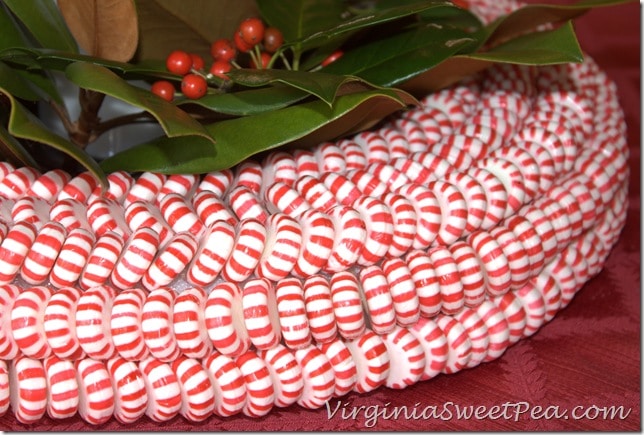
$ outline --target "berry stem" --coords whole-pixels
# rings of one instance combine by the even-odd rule
[[[279,56],[282,60],[286,69],[288,70],[292,70],[293,69],[290,64],[290,63],[285,55],[283,51],[279,51]]]

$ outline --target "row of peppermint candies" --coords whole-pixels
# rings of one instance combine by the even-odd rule
[[[606,227],[606,231],[599,233],[601,234],[605,233],[607,238],[608,237],[606,241],[608,242],[612,242],[612,238],[616,237],[616,234],[619,228],[621,228],[618,223],[622,222],[623,224],[623,218],[621,219],[607,220],[605,216],[609,216],[612,212],[613,218],[617,217],[616,215],[615,217],[616,212],[618,216],[622,216],[624,214],[618,210],[620,210],[620,205],[620,204],[624,205],[624,194],[620,195],[617,195],[608,208],[603,214],[604,214],[604,219],[599,223],[605,227]],[[591,243],[587,242],[582,244],[581,245],[580,243],[578,252],[582,253],[581,254],[574,257],[576,258],[573,263],[574,265],[575,263],[578,267],[579,264],[584,264],[584,261],[586,262],[585,265],[590,264],[594,265],[592,270],[598,270],[597,267],[600,267],[601,263],[602,262],[597,260],[605,255],[607,251],[608,250],[596,250],[598,249],[593,250],[591,246],[610,246],[610,243],[606,243],[603,245],[596,243]],[[586,184],[587,186],[589,180],[595,182],[596,184],[597,180],[603,180],[606,174],[602,175],[600,171],[596,174],[591,174],[592,178],[583,179],[585,180],[580,184]],[[623,178],[623,171],[616,171],[613,173],[613,178],[617,177],[618,180]],[[381,334],[385,335],[393,333],[393,329],[388,332],[384,332],[387,331],[386,327],[385,325],[385,329],[381,330]],[[351,274],[346,274],[346,278],[349,282],[350,281],[352,277],[354,281],[356,281],[355,276],[354,278]],[[378,273],[377,268],[378,267],[373,267],[371,268],[376,270],[374,271],[376,272],[374,276],[378,277],[380,275],[380,279],[381,278],[383,277]],[[341,332],[343,331],[348,334],[349,333],[347,328],[341,329],[343,328],[338,328]],[[270,282],[266,282],[265,280],[260,280],[258,281],[263,281],[263,284],[266,285],[271,286]],[[566,206],[568,207],[567,211],[572,211],[576,208],[574,207],[570,208],[570,206]],[[593,197],[592,193],[588,192],[584,196]],[[396,325],[393,327],[398,328],[407,328],[409,327],[404,327],[400,325]],[[372,274],[364,274],[365,280],[367,276],[371,278],[372,278]],[[588,163],[583,166],[586,168],[591,167],[593,166]],[[354,339],[343,337],[346,340],[355,340],[358,338],[352,338]],[[566,228],[567,226],[568,225],[560,224],[561,228]],[[260,287],[261,288],[262,286],[260,282],[258,282],[256,287]],[[580,282],[584,281],[583,277],[583,273],[580,278]],[[472,309],[474,307],[466,307],[462,310],[468,309]],[[599,187],[600,193],[605,193],[601,189],[601,187]],[[352,294],[355,295],[355,292],[348,292],[348,294]],[[424,316],[419,322],[423,323]],[[505,297],[509,298],[509,296],[507,296],[504,295],[499,297]],[[598,218],[601,212],[597,212]],[[604,197],[608,197],[610,195],[606,194],[605,195]],[[273,326],[273,330],[276,330],[275,326]],[[605,191],[610,191],[611,189],[606,188],[608,189]],[[589,160],[593,162],[594,158]],[[573,294],[569,292],[568,292],[565,294]],[[611,163],[614,167],[615,163]],[[603,182],[600,186],[604,186]],[[585,260],[586,256],[589,260]],[[569,272],[567,276],[571,276]],[[367,330],[363,330],[360,332],[364,332]],[[185,403],[193,403],[189,401]],[[606,158],[607,158],[611,157],[607,155]],[[589,211],[584,212],[589,214]],[[553,262],[548,263],[553,265]],[[259,294],[263,293],[260,290]],[[611,185],[615,186],[615,183]],[[476,362],[476,359],[472,360]],[[450,369],[448,370],[454,370],[452,369],[454,368]],[[604,163],[608,163],[606,162],[601,162]],[[579,205],[579,202],[576,203]],[[506,293],[509,294],[513,294],[511,293]],[[610,164],[608,165],[610,168]],[[623,209],[622,205],[621,209]],[[581,206],[579,209],[581,210]],[[565,230],[563,233],[565,234]],[[562,254],[558,254],[556,255],[560,255]],[[341,272],[337,272],[335,273],[339,273]],[[256,293],[258,292],[254,292],[252,293]],[[382,323],[380,326],[382,327]],[[260,347],[262,346],[260,343]],[[443,314],[440,315],[443,316]],[[357,329],[360,330],[360,328]],[[458,353],[455,354],[458,355]],[[452,367],[454,367],[453,364]],[[377,381],[376,384],[378,384]],[[582,196],[577,196],[580,197]],[[581,268],[584,269],[586,268]],[[583,272],[578,272],[581,273]],[[274,320],[274,315],[273,318]],[[381,319],[383,318],[378,318]],[[374,334],[377,335],[379,334]],[[26,344],[25,347],[26,349]],[[274,348],[276,347],[271,347]]]

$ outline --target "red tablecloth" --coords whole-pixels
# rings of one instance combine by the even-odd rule
[[[625,111],[628,128],[631,173],[628,216],[626,226],[603,271],[580,291],[570,305],[534,336],[511,347],[499,360],[449,376],[443,375],[401,391],[382,388],[366,395],[350,394],[338,402],[331,402],[332,407],[339,406],[339,411],[331,418],[327,409],[308,411],[296,406],[285,409],[275,409],[264,418],[254,419],[238,416],[227,419],[211,418],[203,424],[191,424],[179,416],[166,424],[157,424],[144,417],[133,425],[121,425],[113,419],[99,428],[86,424],[79,418],[57,421],[44,417],[39,424],[28,426],[17,423],[11,412],[0,419],[0,430],[75,431],[125,431],[296,430],[348,431],[359,430],[398,431],[471,430],[641,430],[640,411],[640,262],[641,258],[640,237],[640,9],[636,1],[628,4],[593,11],[577,21],[576,27],[582,46],[618,85],[620,101]],[[489,415],[482,418],[458,416],[455,409],[484,406],[489,410],[496,405],[509,411],[530,409],[516,418],[514,413],[508,411],[508,418]],[[389,416],[394,408],[401,409],[406,405],[416,418],[380,418],[375,422],[372,416],[378,405]],[[359,413],[358,419],[351,418],[349,411],[360,406],[371,407]],[[601,409],[616,410],[616,417],[605,419]],[[587,415],[583,418],[574,420],[573,411]],[[437,418],[432,418],[431,407],[437,408]]]

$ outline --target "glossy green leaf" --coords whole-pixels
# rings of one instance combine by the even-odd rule
[[[358,77],[344,76],[319,72],[313,72],[297,71],[278,69],[265,69],[261,70],[251,69],[240,69],[236,70],[232,70],[228,75],[235,83],[250,87],[259,87],[279,83],[290,86],[316,96],[330,105],[332,104],[341,87],[350,83],[366,88],[370,86]]]
[[[7,6],[2,2],[0,2],[0,49],[3,49],[11,47],[18,47],[27,46],[28,44],[22,32],[19,28],[7,9]]]
[[[77,62],[69,65],[66,69],[66,76],[71,81],[82,88],[103,93],[123,101],[148,112],[157,120],[167,135],[171,137],[176,136],[202,136],[212,141],[213,139],[201,124],[181,109],[146,90],[137,87],[130,84],[105,67],[89,63]]]
[[[73,52],[77,52],[78,48],[74,39],[67,27],[54,0],[40,0],[36,1],[14,0],[3,0],[8,7],[12,11],[31,33],[34,38],[44,47],[52,48],[65,51]]]
[[[484,52],[467,55],[469,58],[495,62],[503,62],[530,65],[544,65],[583,61],[583,54],[574,33],[572,21],[568,21],[567,23],[553,30],[532,33],[518,37]]]
[[[4,62],[0,62],[0,86],[15,96],[22,99],[32,101],[36,101],[40,99],[40,94],[33,84],[18,74]]]
[[[319,100],[259,114],[215,123],[207,127],[213,136],[217,137],[217,143],[211,143],[199,138],[164,138],[126,150],[103,161],[101,165],[105,171],[125,170],[134,172],[143,171],[159,171],[165,173],[202,173],[231,167],[254,154],[291,143],[309,144],[326,139],[331,139],[350,131],[357,125],[368,125],[383,117],[416,101],[406,93],[394,90],[375,90],[340,96],[332,107]]]
[[[5,157],[10,161],[14,161],[23,166],[29,166],[36,169],[39,169],[39,165],[18,140],[10,134],[4,126],[0,125],[0,146]]]
[[[324,69],[324,71],[337,74],[356,75],[372,83],[382,86],[396,86],[405,81],[428,70],[456,53],[465,46],[473,41],[469,33],[461,29],[436,26],[429,24],[399,34],[388,38],[364,45],[358,49],[347,52],[339,59]]]
[[[296,103],[306,98],[308,94],[296,88],[284,86],[275,86],[277,87],[264,88],[217,94],[209,94],[197,100],[184,99],[176,102],[179,105],[194,104],[222,114],[236,116],[245,116],[252,115],[268,111],[278,110]]]
[[[45,144],[66,154],[73,158],[99,179],[103,186],[107,187],[108,183],[105,175],[98,165],[95,160],[84,151],[67,140],[53,133],[33,114],[29,111],[4,89],[0,88],[0,92],[4,93],[8,98],[11,105],[11,110],[8,125],[8,132],[16,138],[29,140]]]

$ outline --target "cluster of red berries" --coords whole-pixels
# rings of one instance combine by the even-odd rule
[[[227,81],[226,74],[234,67],[240,68],[236,61],[238,52],[250,54],[250,68],[267,68],[271,65],[272,55],[282,46],[283,36],[280,30],[274,27],[266,27],[262,20],[253,16],[242,21],[236,31],[232,40],[224,38],[219,39],[213,42],[210,49],[213,61],[208,73],[205,73],[205,60],[197,54],[179,50],[172,51],[166,58],[166,67],[169,72],[183,76],[181,83],[181,91],[186,98],[195,99],[203,97],[208,91],[208,77],[216,76]],[[155,94],[168,101],[172,101],[175,93],[175,86],[168,80],[159,80],[152,85],[151,91]]]

